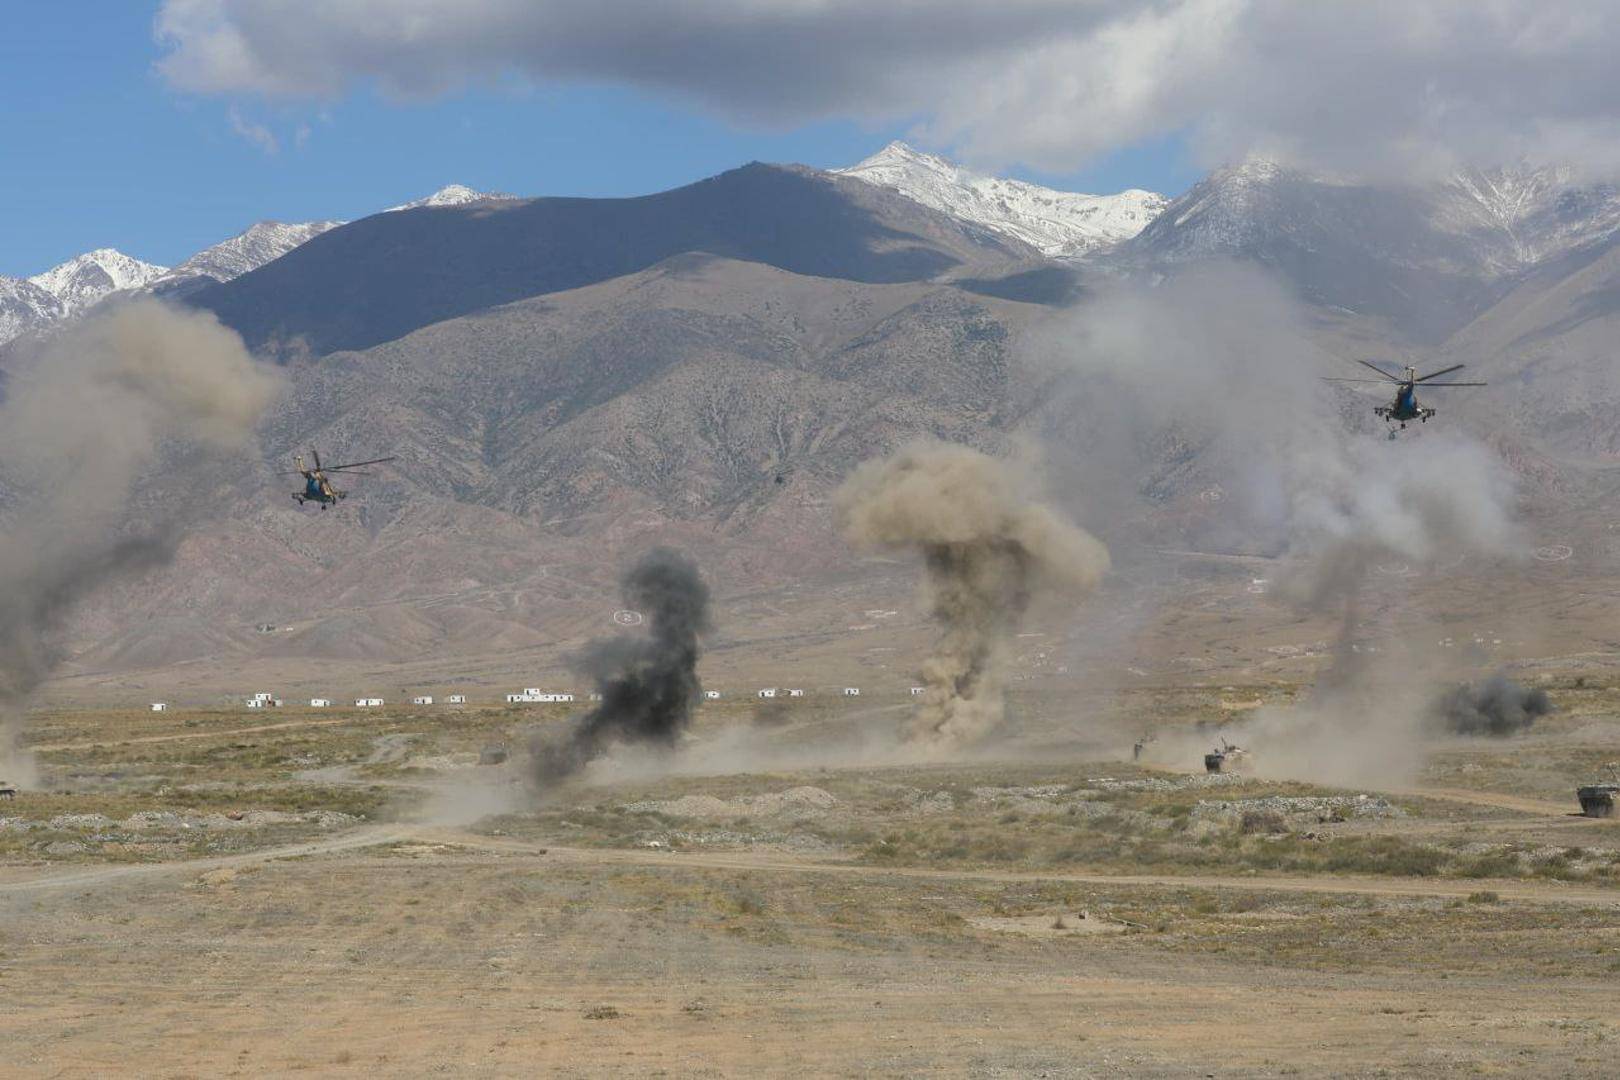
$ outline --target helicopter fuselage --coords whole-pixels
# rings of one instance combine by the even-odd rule
[[[1420,405],[1417,400],[1415,383],[1409,380],[1399,387],[1395,400],[1391,405],[1376,407],[1374,411],[1379,416],[1391,422],[1398,422],[1404,427],[1407,421],[1418,420],[1424,423],[1431,416],[1435,415],[1435,410]]]
[[[306,486],[302,491],[292,493],[292,498],[301,505],[307,502],[316,502],[323,510],[329,505],[334,505],[347,494],[336,489],[320,474],[311,472],[305,474]]]

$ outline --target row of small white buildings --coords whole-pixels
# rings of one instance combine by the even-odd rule
[[[577,700],[575,693],[563,691],[551,691],[530,687],[518,693],[509,693],[505,697],[508,704],[541,703],[571,703]],[[267,691],[254,694],[244,702],[248,709],[278,708],[284,706],[284,700]],[[797,698],[807,697],[803,688],[778,688],[770,687],[757,690],[758,699]],[[362,697],[354,700],[354,708],[372,708],[385,706],[385,700],[377,697]],[[309,708],[332,708],[337,703],[331,698],[318,697],[309,699]],[[433,706],[437,701],[432,695],[420,695],[410,698],[413,706]],[[463,694],[450,694],[443,700],[449,705],[466,705],[467,697]],[[859,687],[846,687],[841,690],[844,697],[858,697],[862,693]],[[708,700],[720,700],[723,696],[720,690],[705,690],[704,697]],[[150,705],[151,712],[165,712],[170,707],[167,703],[155,702]],[[910,687],[910,696],[920,696],[925,692],[923,687]],[[594,692],[587,695],[587,701],[596,702],[602,701],[602,695]]]

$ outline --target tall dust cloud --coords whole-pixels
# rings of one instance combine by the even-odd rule
[[[1162,498],[1167,475],[1189,489],[1216,484],[1228,495],[1203,535],[1176,538],[1186,546],[1250,552],[1275,560],[1273,593],[1301,614],[1337,624],[1329,663],[1309,692],[1291,707],[1261,707],[1225,732],[1253,752],[1253,769],[1263,775],[1344,784],[1409,781],[1419,769],[1435,690],[1434,662],[1415,643],[1362,640],[1374,574],[1391,564],[1430,578],[1459,557],[1507,558],[1522,547],[1511,474],[1489,449],[1452,428],[1425,429],[1420,442],[1387,439],[1370,417],[1373,398],[1338,399],[1319,375],[1349,374],[1343,361],[1321,346],[1299,301],[1258,270],[1236,265],[1214,265],[1186,271],[1152,285],[1130,281],[1104,288],[1031,346],[1035,362],[1065,373],[1096,404],[1058,400],[1090,424],[1089,433],[1067,432],[1069,440],[1110,448],[1099,466],[1113,484],[1137,498],[1150,489]],[[1194,748],[1162,734],[1150,753],[1187,759]],[[1183,451],[1173,470],[1150,454],[1169,443]],[[1386,607],[1408,605],[1404,595],[1378,597]]]
[[[144,473],[160,466],[189,476],[213,455],[246,448],[259,417],[280,391],[278,375],[252,360],[238,336],[207,315],[182,311],[153,300],[137,300],[89,316],[46,341],[10,367],[0,410],[0,487],[7,499],[0,513],[0,777],[31,787],[38,782],[33,762],[20,746],[22,717],[30,698],[61,658],[54,638],[72,609],[101,588],[171,560],[195,511],[179,505],[158,507],[153,521],[132,521],[131,496]]]
[[[923,697],[908,727],[908,742],[927,751],[946,752],[976,743],[995,731],[1004,718],[1005,667],[1011,639],[1034,598],[1047,591],[1079,596],[1093,588],[1110,565],[1105,546],[1039,500],[1025,471],[964,446],[923,441],[903,448],[891,457],[862,464],[836,493],[836,506],[843,535],[856,547],[917,552],[923,559],[925,603],[942,630],[935,649],[920,669]]]
[[[703,689],[696,670],[703,638],[711,632],[710,591],[693,560],[669,548],[656,548],[644,555],[624,576],[620,585],[626,605],[644,614],[648,632],[592,641],[574,659],[575,668],[592,679],[602,699],[598,706],[576,721],[560,741],[536,735],[531,741],[532,781],[542,793],[579,772],[618,742],[672,751],[689,725]]]

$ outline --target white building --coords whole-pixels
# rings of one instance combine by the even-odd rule
[[[245,702],[246,707],[250,709],[260,709],[270,707],[271,702],[267,699],[256,697]]]
[[[859,688],[853,687],[847,687],[843,689],[843,695],[849,697],[858,697],[861,692]]]
[[[721,698],[721,693],[716,690],[705,690],[704,695],[705,699],[712,700],[717,700]]]
[[[448,704],[466,704],[466,696],[462,694],[453,694],[448,696],[447,701]]]
[[[384,705],[384,700],[380,698],[367,697],[355,699],[355,706],[361,708],[379,707]]]
[[[429,695],[417,696],[412,698],[412,705],[432,705],[435,699]]]
[[[776,697],[778,692],[775,688],[767,688],[758,690],[758,697],[762,699],[772,699]]]
[[[920,696],[924,694],[924,687],[911,687],[909,692],[913,696]]]
[[[787,696],[791,698],[801,698],[805,696],[805,691],[802,689],[787,689]]]
[[[323,708],[330,707],[333,703],[331,699],[323,698],[312,698],[309,703],[310,707],[315,708]]]
[[[592,702],[601,702],[603,699],[603,695],[598,692],[593,692],[588,695],[588,699]]]
[[[269,702],[274,700],[274,696],[272,693],[264,692],[254,694],[254,700]]]
[[[155,713],[160,712],[164,712],[168,710],[168,703],[157,702],[150,705],[150,711]]]

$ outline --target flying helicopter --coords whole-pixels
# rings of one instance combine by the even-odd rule
[[[318,451],[311,450],[314,468],[306,468],[303,456],[298,454],[295,458],[296,473],[305,479],[305,489],[292,493],[292,498],[301,505],[311,500],[318,503],[322,511],[346,497],[347,492],[334,487],[327,476],[331,473],[350,472],[366,466],[397,460],[393,456],[360,462],[323,467]],[[353,475],[372,475],[354,471]]]
[[[1375,406],[1374,413],[1392,424],[1389,435],[1392,440],[1396,437],[1395,423],[1403,430],[1409,421],[1414,420],[1425,423],[1438,410],[1420,405],[1417,398],[1417,385],[1428,384],[1429,380],[1461,370],[1467,365],[1460,363],[1420,377],[1413,366],[1404,366],[1404,376],[1397,376],[1366,360],[1355,360],[1380,375],[1381,379],[1329,377],[1325,381],[1351,383],[1393,383],[1397,387],[1395,399],[1391,404]],[[1454,382],[1426,385],[1424,389],[1467,386],[1485,386],[1485,382]]]

